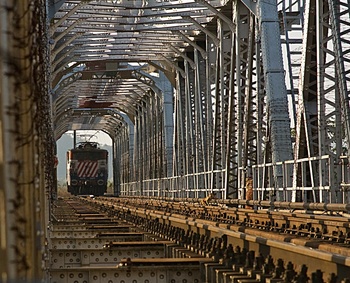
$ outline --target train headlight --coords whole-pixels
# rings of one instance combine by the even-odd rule
[[[74,179],[72,180],[71,181],[71,185],[75,186],[78,185],[78,181]]]
[[[101,186],[104,185],[104,181],[103,180],[99,180],[98,179],[97,184]]]

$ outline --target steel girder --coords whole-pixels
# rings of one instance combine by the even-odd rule
[[[349,63],[343,50],[347,50],[348,42],[344,36],[344,31],[349,29],[348,5],[342,2],[324,1],[309,1],[306,6],[303,57],[297,121],[296,149],[295,153],[298,158],[317,156],[330,156],[329,164],[321,161],[309,161],[308,168],[309,173],[308,178],[300,179],[297,173],[302,170],[300,166],[294,172],[294,183],[298,186],[310,187],[315,189],[310,190],[304,196],[300,193],[295,195],[294,200],[299,200],[303,199],[311,201],[332,202],[343,202],[348,197],[345,186],[341,188],[341,183],[348,183],[348,172],[342,172],[341,155],[348,155],[347,151],[349,138],[348,133],[349,124],[348,113],[349,108],[348,97],[349,80],[345,68]]]
[[[177,67],[176,60],[189,45],[195,44],[194,37],[199,35],[196,24],[206,26],[211,20],[214,14],[211,10],[224,4],[217,1],[211,2],[210,6],[192,1],[164,3],[157,1],[146,2],[136,0],[131,4],[127,1],[66,1],[62,3],[51,3],[51,24],[50,31],[54,124],[57,139],[64,131],[73,128],[79,129],[98,128],[104,130],[113,138],[112,123],[104,116],[91,115],[90,119],[66,115],[78,108],[113,108],[122,113],[126,113],[135,125],[135,140],[139,139],[141,128],[150,140],[136,145],[135,149],[134,161],[140,157],[147,166],[133,170],[134,179],[142,180],[144,174],[146,178],[172,175],[172,144],[173,140],[172,103],[172,91],[169,85],[162,89],[163,93],[154,87],[153,81],[157,80],[156,76],[151,76],[152,71],[162,77],[162,85],[166,81],[163,72],[170,82],[174,83],[173,69]],[[165,157],[156,156],[155,152],[164,148]],[[155,118],[156,128],[149,125]],[[152,150],[154,156],[148,157],[147,152]],[[143,109],[140,117],[140,104]],[[151,142],[153,147],[146,146]],[[156,171],[150,173],[151,168]]]
[[[184,173],[185,177],[185,190],[189,191],[186,196],[200,196],[209,192],[216,192],[218,197],[245,197],[245,187],[247,178],[252,178],[251,166],[255,165],[257,160],[277,162],[291,159],[292,153],[290,134],[290,120],[288,115],[287,92],[285,87],[279,31],[279,21],[277,17],[277,6],[271,2],[262,1],[257,4],[257,16],[242,3],[233,1],[232,6],[232,25],[227,24],[222,18],[218,18],[216,22],[217,31],[204,31],[206,35],[207,71],[207,82],[206,95],[207,99],[199,108],[192,93],[200,93],[196,88],[196,72],[194,72],[190,62],[184,62],[183,69],[185,73],[185,79],[178,75],[176,115],[181,115],[178,121],[186,121],[179,125],[174,135],[178,136],[174,157],[177,158],[178,174]],[[206,135],[211,142],[207,148],[209,157],[205,160],[200,153],[201,148],[196,142],[197,137],[201,138],[201,134],[195,130],[200,128],[203,119],[195,119],[199,109],[204,109],[206,106],[208,111],[202,117],[207,120],[206,129]],[[274,180],[269,182],[274,183],[274,191],[278,191],[277,198],[282,200],[283,196],[282,171],[277,166],[274,171]],[[197,181],[199,174],[208,177],[210,187],[201,188]],[[199,165],[207,162],[211,172],[205,172]],[[268,120],[265,113],[269,113]],[[255,126],[258,120],[260,125]]]
[[[349,110],[350,88],[350,62],[348,54],[350,45],[346,35],[349,31],[350,27],[349,6],[349,1],[328,1],[331,27],[333,36],[333,41],[335,56],[336,86],[339,96],[336,100],[342,106],[338,106],[336,110],[342,110],[336,114],[335,124],[336,130],[336,148],[337,146],[336,153],[341,154],[345,156],[349,156],[350,140],[350,115]],[[346,185],[349,181],[349,173],[344,171],[342,179],[337,178],[333,185],[336,186],[340,183],[339,192],[337,187],[331,192],[331,202],[341,202],[348,203],[349,199],[348,189]],[[334,170],[340,176],[339,168]],[[337,159],[339,162],[339,158],[337,155]]]
[[[254,178],[255,198],[300,201],[349,202],[348,150],[350,141],[349,100],[349,1],[285,1],[260,0],[256,1],[116,1],[52,1],[50,33],[45,28],[45,1],[3,1],[1,12],[1,47],[10,60],[0,60],[1,82],[2,167],[1,174],[5,188],[0,190],[1,214],[6,216],[5,230],[1,225],[1,242],[8,244],[0,248],[0,255],[7,261],[0,269],[10,279],[34,280],[41,276],[42,249],[49,205],[45,195],[52,195],[54,150],[50,118],[52,114],[55,139],[69,129],[100,129],[113,136],[116,174],[116,194],[128,187],[130,194],[162,195],[160,183],[149,183],[168,176],[171,169],[187,196],[203,196],[213,190],[220,197],[246,197],[247,178]],[[169,82],[176,88],[174,118],[177,122],[172,132],[171,113],[171,89]],[[292,157],[289,116],[295,119],[294,161]],[[51,74],[52,113],[48,110],[47,74]],[[291,104],[292,114],[288,116],[287,95],[296,96],[297,105]],[[47,46],[51,47],[51,71],[47,69]],[[158,77],[169,85],[160,88]],[[170,191],[176,196],[179,187]],[[173,169],[168,156],[173,156]],[[128,186],[137,181],[141,186]],[[8,24],[16,22],[16,28]]]
[[[139,194],[143,192],[143,186],[142,181],[145,179],[151,179],[170,176],[172,170],[172,166],[171,162],[172,158],[173,138],[172,98],[173,96],[172,86],[163,73],[160,73],[160,77],[153,81],[152,86],[153,92],[146,96],[136,110],[136,114],[134,118],[134,146],[131,148],[124,148],[122,154],[127,154],[133,151],[131,159],[124,158],[122,163],[125,169],[121,172],[126,178],[124,179],[129,181],[124,184],[133,183],[134,192]],[[125,139],[130,139],[126,135]]]
[[[344,145],[343,131],[349,136],[347,51],[348,43],[344,36],[349,26],[347,1],[326,2],[282,1],[277,4],[275,0],[221,2],[213,1],[132,2],[107,1],[66,1],[52,20],[52,61],[54,80],[54,111],[63,114],[63,109],[74,109],[79,103],[109,103],[120,112],[126,113],[134,125],[135,142],[132,169],[124,164],[129,158],[123,158],[125,180],[141,183],[148,178],[146,191],[150,193],[148,184],[162,177],[171,177],[182,183],[184,195],[200,197],[210,192],[216,192],[218,197],[246,198],[246,182],[253,178],[257,199],[342,201],[343,195],[339,193],[339,184],[349,182],[338,166],[331,166],[323,160],[329,156],[339,165]],[[172,107],[172,90],[159,87],[159,76],[176,89]],[[98,70],[100,60],[110,67]],[[327,180],[330,170],[338,177]],[[304,193],[296,192],[300,186],[307,188]],[[175,125],[172,129],[172,110],[173,106]],[[123,146],[123,155],[131,150]],[[98,92],[96,98],[90,90]],[[323,187],[318,192],[313,187]],[[69,129],[69,120],[64,120]],[[308,158],[307,163],[299,158]],[[173,195],[178,190],[172,188]],[[330,37],[331,32],[337,36]]]
[[[47,57],[48,51],[46,42],[47,34],[45,7],[45,1],[0,1],[0,115],[1,132],[0,149],[0,175],[2,182],[0,190],[0,267],[1,281],[12,282],[34,282],[48,279],[42,267],[48,259],[46,247],[47,231],[47,224],[49,220],[49,211],[54,185],[54,165],[55,149],[52,135],[50,105],[48,86],[49,82],[48,75],[49,62]]]

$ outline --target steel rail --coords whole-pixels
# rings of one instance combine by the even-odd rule
[[[256,207],[256,209],[262,208],[279,209],[302,210],[312,211],[329,212],[350,212],[350,204],[330,203],[315,203],[293,202],[270,201],[254,200],[230,199],[214,199],[209,203],[231,206],[249,206]],[[182,198],[160,197],[152,197],[138,196],[137,199],[148,199],[161,200],[171,202],[197,203],[198,203],[203,199],[199,198]],[[124,195],[123,198],[128,198],[132,199],[136,197],[133,196],[129,197]]]
[[[245,246],[256,251],[268,250],[270,255],[275,258],[284,258],[286,261],[293,257],[293,264],[304,264],[306,261],[313,269],[315,266],[322,266],[323,270],[327,272],[331,270],[349,270],[350,266],[350,259],[348,249],[341,247],[330,245],[331,241],[303,237],[303,234],[297,235],[284,234],[272,231],[246,228],[242,230],[238,229],[236,224],[226,223],[219,219],[215,221],[200,219],[175,213],[171,213],[163,210],[161,206],[155,207],[153,203],[149,202],[149,207],[138,207],[137,202],[141,200],[130,201],[130,199],[122,199],[110,198],[109,202],[102,198],[87,198],[83,201],[108,214],[123,218],[129,222],[133,222],[138,224],[140,228],[147,228],[147,223],[154,223],[153,226],[160,230],[155,234],[171,240],[172,236],[166,234],[172,230],[168,227],[178,228],[208,236],[214,238],[225,236],[230,244],[231,243]],[[266,216],[272,215],[267,210]],[[283,219],[284,215],[276,215]],[[252,214],[257,213],[251,210]],[[323,224],[328,221],[321,221]],[[248,216],[245,209],[245,215]],[[307,218],[305,223],[309,222]]]

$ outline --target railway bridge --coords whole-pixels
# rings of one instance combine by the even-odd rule
[[[238,282],[234,274],[221,277],[218,265],[224,257],[218,251],[230,253],[229,243],[269,256],[283,257],[275,249],[291,252],[292,248],[283,248],[276,236],[276,242],[269,242],[267,234],[248,233],[248,228],[318,239],[339,243],[346,249],[350,238],[348,219],[349,208],[350,86],[350,5],[348,0],[28,0],[0,0],[0,134],[0,174],[2,182],[0,189],[0,282],[37,281],[76,282]],[[168,261],[153,259],[155,265],[169,266],[167,276],[173,271],[182,281],[159,274],[158,281],[142,278],[153,275],[142,260],[118,260],[129,278],[117,281],[116,271],[86,271],[59,262],[60,254],[70,261],[65,250],[72,248],[60,242],[58,234],[63,233],[78,245],[75,228],[88,237],[96,237],[103,225],[96,220],[102,215],[108,218],[115,217],[117,227],[127,223],[132,242],[142,233],[149,251],[156,240],[166,246]],[[58,198],[55,162],[57,152],[56,141],[69,130],[99,130],[108,134],[113,142],[113,198]],[[308,277],[317,280],[320,272],[333,273],[330,282],[342,281],[350,271],[348,252],[333,248],[313,256],[329,260],[324,270],[310,267]],[[286,283],[293,269],[283,267],[279,262],[271,280],[277,280],[282,269]],[[91,221],[86,215],[95,216],[96,235],[78,230]],[[194,258],[192,253],[202,254],[202,259],[182,261],[182,265],[174,259],[180,255]],[[307,216],[306,225],[292,219],[296,211]],[[130,271],[130,266],[143,266],[143,271]],[[176,273],[184,267],[187,275],[182,277]],[[117,236],[109,235],[112,248]],[[80,260],[84,260],[84,248],[80,247]],[[264,212],[270,221],[257,217]],[[295,261],[307,264],[308,259],[302,258]],[[321,214],[328,219],[315,220]],[[206,278],[193,278],[204,273]],[[215,250],[209,241],[216,241]],[[233,231],[236,224],[243,228]]]

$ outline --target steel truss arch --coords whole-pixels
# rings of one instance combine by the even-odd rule
[[[342,133],[348,133],[348,103],[347,42],[343,36],[348,30],[346,1],[323,1],[319,2],[262,0],[254,1],[239,0],[221,1],[190,0],[165,2],[161,1],[121,1],[114,3],[107,1],[89,1],[78,7],[79,1],[66,1],[52,19],[52,73],[54,77],[54,113],[60,118],[66,109],[102,103],[125,113],[133,125],[133,147],[126,146],[129,134],[118,136],[121,153],[130,157],[122,159],[120,193],[154,195],[166,194],[201,197],[213,191],[219,198],[253,198],[258,199],[343,201],[347,196],[344,190],[349,178],[340,172],[342,165],[331,167],[325,160],[329,157],[338,164],[343,163],[344,143],[348,147]],[[330,171],[341,177],[332,179],[333,184],[325,177]],[[87,68],[74,74],[70,66],[83,66]],[[305,193],[297,192],[301,186],[305,188]],[[330,32],[337,35],[331,41]],[[163,191],[159,182],[165,182]],[[317,11],[318,22],[313,11]],[[80,95],[72,96],[72,91]]]

